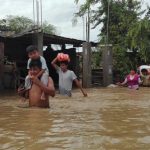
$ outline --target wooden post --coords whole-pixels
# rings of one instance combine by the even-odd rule
[[[61,50],[64,51],[66,49],[66,45],[64,44],[62,44]]]
[[[34,33],[33,36],[33,44],[37,46],[39,51],[42,56],[43,54],[43,32],[37,32],[39,33]]]
[[[79,78],[80,74],[80,64],[79,57],[80,56],[76,55],[76,63],[75,72],[78,78]]]
[[[102,62],[103,66],[103,85],[106,86],[107,86],[113,83],[112,76],[112,69],[113,65],[112,62],[113,64],[112,50],[112,46],[110,45],[106,46],[108,45],[100,47],[102,48],[102,53],[103,51],[102,56],[102,60],[103,64]]]
[[[87,42],[84,42],[83,45],[83,78],[82,83],[84,88],[88,88],[91,87],[91,44]]]
[[[4,64],[4,43],[2,42],[0,42],[0,89],[3,89],[2,81],[3,79],[1,78],[3,78]]]

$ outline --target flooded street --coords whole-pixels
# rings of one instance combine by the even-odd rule
[[[57,96],[54,98],[50,98],[51,107],[50,109],[30,108],[18,108],[17,105],[19,97],[14,95],[6,96],[6,94],[0,96],[0,150],[149,150],[150,148],[150,88],[142,88],[138,91],[131,91],[126,88],[109,88],[105,89],[88,89],[89,97],[87,98],[83,98],[81,93],[77,90],[73,92],[73,98],[68,98]]]

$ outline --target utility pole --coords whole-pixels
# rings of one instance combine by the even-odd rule
[[[33,0],[33,20],[35,26],[35,1]]]
[[[37,26],[42,28],[42,23],[43,25],[42,21],[43,23],[43,17],[42,19],[43,15],[43,10],[42,6],[43,8],[42,4],[42,0],[33,0],[33,19],[34,25],[38,25]]]
[[[113,79],[112,78],[113,74],[112,70],[113,72],[113,56],[112,49],[112,45],[109,44],[109,23],[110,7],[110,0],[107,0],[108,3],[107,8],[107,22],[106,31],[105,46],[100,48],[102,49],[102,52],[103,72],[103,85],[106,86],[107,86],[113,83]]]
[[[43,25],[43,17],[42,19],[43,15],[43,7],[42,0],[40,0],[41,12],[41,29]]]
[[[109,42],[109,22],[110,8],[110,1],[108,0],[107,14],[107,25],[106,29],[107,27],[106,36],[106,43],[108,46]]]
[[[90,36],[90,6],[89,6],[86,18],[86,42],[83,43],[83,78],[82,83],[84,88],[88,88],[91,87],[92,78],[91,61],[91,51]]]
[[[88,42],[90,42],[90,7],[89,5],[88,12]]]
[[[86,41],[89,42],[90,40],[90,7],[89,5],[88,10],[86,20]]]
[[[34,45],[38,45],[37,46],[40,51],[41,55],[43,54],[43,38],[42,23],[42,0],[33,0],[33,12],[34,26],[38,27],[37,28],[34,32],[32,44],[33,43]]]
[[[83,26],[83,42],[85,39],[85,20],[84,16],[82,16]]]
[[[39,2],[40,1],[36,0],[36,7],[37,19],[37,25],[39,29]]]

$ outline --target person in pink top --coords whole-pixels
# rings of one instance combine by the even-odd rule
[[[129,75],[127,75],[124,81],[125,82],[119,83],[119,85],[123,85],[127,84],[129,89],[133,89],[138,90],[139,88],[139,83],[140,85],[142,81],[141,80],[139,75],[134,72],[136,71],[132,70],[131,70]]]

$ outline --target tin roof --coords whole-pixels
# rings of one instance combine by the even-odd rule
[[[72,38],[65,37],[61,36],[55,35],[44,33],[43,34],[43,45],[46,46],[52,44],[58,44],[62,45],[65,44],[70,44],[74,46],[75,47],[81,47],[83,42],[85,42],[84,40],[80,40]],[[24,32],[17,34],[10,34],[10,35],[8,34],[4,35],[6,34],[1,34],[0,32],[0,39],[15,39],[23,41],[29,43],[32,41],[33,37],[33,35],[39,33],[43,33],[39,30],[37,33],[37,29],[35,34],[35,30],[31,29],[33,30],[28,30]],[[98,43],[91,42],[91,46],[93,47],[97,46]]]

